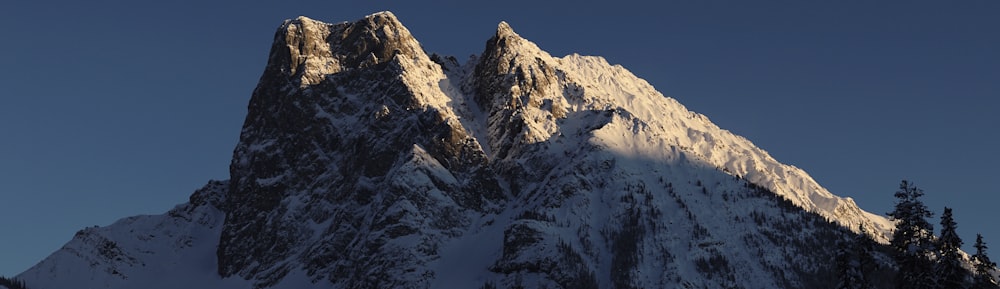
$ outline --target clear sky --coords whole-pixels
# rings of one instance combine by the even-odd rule
[[[1000,134],[1000,0],[937,1],[545,1],[435,2],[377,1],[256,1],[51,1],[8,1],[0,12],[0,194],[0,275],[16,275],[59,248],[84,226],[105,225],[129,215],[164,213],[211,179],[225,179],[251,92],[263,70],[274,32],[283,19],[304,15],[329,22],[354,20],[380,10],[393,10],[429,52],[464,57],[481,51],[500,20],[507,20],[517,32],[556,56],[575,52],[602,56],[633,71],[660,90],[727,129],[744,136],[783,162],[803,168],[833,193],[854,198],[862,208],[880,214],[891,210],[899,180],[907,177],[926,191],[925,203],[939,213],[944,206],[951,206],[968,249],[979,231],[993,246],[994,260],[1000,247],[998,170]]]

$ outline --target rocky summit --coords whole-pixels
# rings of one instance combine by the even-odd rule
[[[380,12],[352,22],[329,24],[303,17],[284,21],[276,32],[267,65],[253,94],[230,167],[230,180],[209,182],[186,202],[162,215],[129,217],[105,227],[85,228],[60,250],[19,276],[31,288],[714,288],[831,288],[836,283],[832,268],[836,241],[853,236],[860,227],[883,243],[892,224],[883,217],[860,210],[852,200],[831,194],[800,169],[781,163],[743,137],[721,129],[626,70],[599,57],[574,55],[554,58],[501,22],[481,54],[462,61],[450,56],[428,55],[393,13]]]

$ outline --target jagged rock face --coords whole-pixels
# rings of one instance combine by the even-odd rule
[[[427,95],[420,91],[429,78],[444,76],[439,67],[428,59],[416,41],[391,13],[380,13],[354,23],[329,25],[304,18],[286,22],[278,31],[267,68],[251,100],[248,116],[233,158],[227,216],[218,251],[220,275],[259,279],[259,286],[269,286],[302,264],[309,275],[349,287],[393,287],[434,276],[420,266],[434,257],[441,242],[459,234],[468,225],[467,212],[486,213],[504,197],[477,142],[458,124],[449,108],[436,101],[444,95]]]
[[[802,170],[780,163],[745,139],[717,127],[621,67],[597,57],[571,55],[556,59],[502,23],[481,54],[462,64],[453,57],[428,56],[394,15],[383,11],[352,23],[327,24],[302,17],[284,22],[277,31],[267,66],[252,97],[226,182],[213,182],[168,214],[123,221],[106,228],[86,230],[59,253],[19,277],[46,284],[82,284],[105,288],[132,288],[204,273],[197,286],[217,288],[652,288],[818,288],[831,284],[832,244],[861,225],[882,241],[890,223],[823,189]],[[165,261],[173,267],[157,278],[146,265]],[[189,288],[191,283],[162,283],[164,288]],[[72,273],[76,265],[93,268],[88,274]]]
[[[354,23],[328,24],[302,17],[292,20],[287,20],[277,32],[263,80],[281,75],[294,78],[301,85],[306,86],[322,82],[326,76],[348,69],[367,67],[391,61],[397,54],[406,57],[416,57],[423,55],[423,51],[407,29],[390,13],[382,13],[372,15]]]
[[[488,118],[488,142],[493,153],[493,167],[509,182],[517,207],[504,223],[501,255],[490,266],[491,271],[504,277],[493,280],[500,287],[529,286],[567,288],[666,288],[686,286],[718,288],[801,288],[824,283],[819,264],[831,256],[813,252],[811,248],[833,246],[830,240],[842,233],[819,215],[805,213],[777,194],[741,179],[742,174],[761,179],[774,161],[766,153],[708,123],[706,119],[665,98],[632,74],[599,58],[575,56],[554,58],[517,34],[505,23],[500,24],[494,37],[490,39],[467,84],[474,98]],[[738,202],[754,207],[775,208],[786,217],[773,220],[759,217],[755,210],[732,210],[727,204]],[[777,253],[744,249],[772,246],[785,248]],[[713,162],[714,153],[730,157],[724,162]],[[740,230],[740,226],[767,228],[760,230]],[[864,216],[853,215],[856,221],[868,222]],[[749,155],[743,161],[733,155]]]
[[[505,23],[501,23],[494,37],[489,40],[480,62],[476,67],[474,81],[476,100],[489,115],[489,130],[496,133],[490,135],[490,146],[496,158],[502,159],[519,152],[510,150],[548,139],[555,131],[558,126],[555,121],[566,116],[565,101],[561,94],[563,89],[558,86],[556,71],[549,64],[554,60],[532,43],[520,37]]]
[[[441,266],[441,248],[490,231],[503,232],[497,256],[488,266],[499,286],[522,286],[527,278],[543,287],[604,287],[627,288],[685,286],[799,287],[821,279],[811,275],[828,256],[807,252],[811,246],[830,246],[830,239],[816,237],[843,234],[819,216],[790,209],[787,202],[811,209],[838,204],[830,214],[846,214],[844,224],[872,223],[850,202],[825,193],[797,192],[777,196],[771,191],[814,189],[807,175],[794,173],[745,140],[713,126],[705,117],[691,113],[630,73],[599,58],[576,56],[555,59],[502,22],[481,55],[463,67],[452,58],[428,57],[394,16],[382,12],[353,23],[326,24],[303,18],[285,23],[278,31],[269,64],[251,101],[250,109],[232,165],[227,218],[218,249],[220,275],[253,279],[260,288],[272,285],[300,267],[313,281],[325,280],[343,288],[409,287],[424,288],[454,276]],[[719,210],[715,205],[736,202],[783,208],[766,214],[788,215],[775,221],[756,217],[755,210]],[[720,221],[751,227],[762,225],[809,232],[806,236],[780,237],[790,232],[746,230],[718,225]],[[747,253],[746,247],[785,246],[781,253]],[[739,283],[733,280],[742,275],[767,276]],[[652,267],[667,271],[655,276],[644,272]],[[805,185],[782,186],[785,177]],[[765,184],[765,189],[743,180],[739,176]]]

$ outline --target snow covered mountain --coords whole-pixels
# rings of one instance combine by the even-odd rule
[[[185,203],[162,215],[129,217],[108,226],[83,229],[62,248],[18,277],[34,288],[492,288],[832,288],[831,264],[834,242],[860,226],[884,242],[891,224],[883,217],[860,210],[851,199],[834,196],[799,168],[782,164],[744,138],[721,129],[621,67],[592,56],[553,57],[501,22],[482,54],[464,61],[427,53],[392,13],[380,12],[354,22],[329,24],[302,17],[284,22],[277,31],[267,65],[252,98],[230,168],[230,180],[209,182]]]

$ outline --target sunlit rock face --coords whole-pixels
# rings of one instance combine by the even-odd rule
[[[390,13],[378,13],[353,23],[327,24],[301,17],[284,23],[276,35],[268,66],[251,100],[248,115],[232,163],[227,219],[219,242],[219,274],[259,280],[262,287],[276,283],[292,269],[306,270],[311,276],[349,287],[394,287],[433,277],[426,264],[435,259],[442,242],[462,234],[476,215],[498,210],[505,197],[477,141],[462,127],[439,84],[447,79],[439,65],[431,61],[405,27]]]
[[[302,17],[285,21],[277,30],[264,73],[251,98],[240,138],[234,152],[228,181],[212,181],[188,202],[163,215],[128,218],[106,227],[84,229],[62,249],[20,276],[33,288],[97,287],[102,288],[601,288],[815,288],[834,283],[831,266],[835,242],[861,226],[882,242],[890,224],[885,219],[861,210],[850,200],[831,194],[800,169],[779,162],[746,139],[723,130],[624,69],[599,57],[574,55],[554,57],[516,33],[507,23],[500,23],[480,54],[462,62],[453,57],[429,55],[393,14],[383,11],[353,22],[329,24]]]

